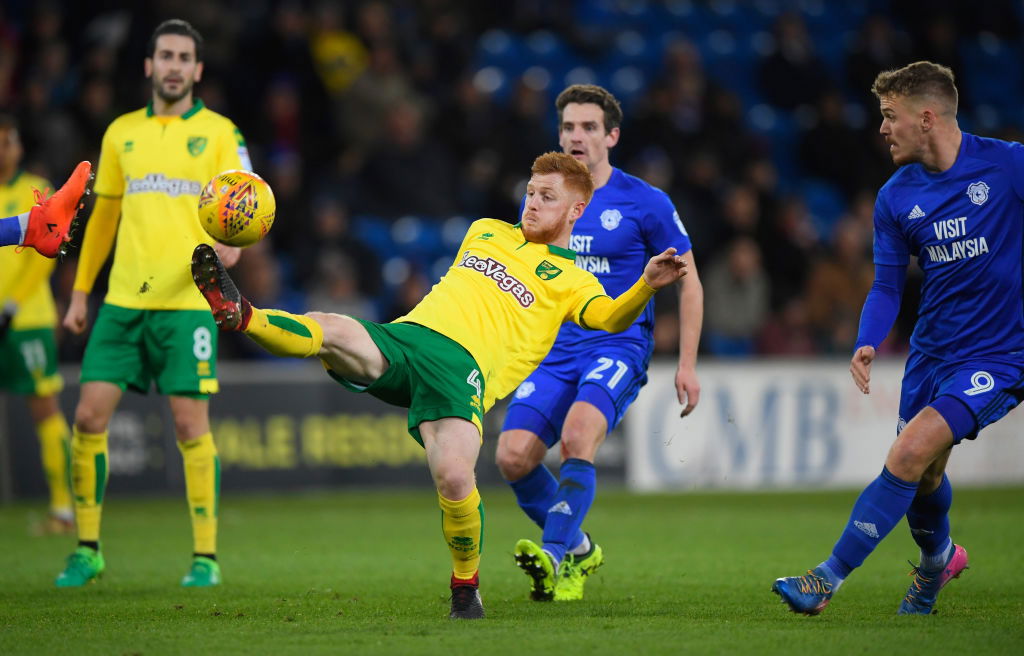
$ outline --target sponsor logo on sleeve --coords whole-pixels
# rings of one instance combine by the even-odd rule
[[[688,236],[688,233],[685,228],[677,211],[673,211],[673,219],[676,225],[682,234]]]

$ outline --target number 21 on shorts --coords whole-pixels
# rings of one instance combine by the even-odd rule
[[[606,384],[609,389],[614,389],[625,374],[629,371],[629,367],[624,362],[601,356],[598,360],[599,365],[586,375],[585,380],[603,380],[610,374]],[[604,373],[614,365],[616,368],[615,372]]]

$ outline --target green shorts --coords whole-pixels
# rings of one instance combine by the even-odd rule
[[[381,377],[368,386],[357,385],[327,369],[330,376],[345,387],[356,392],[366,392],[392,405],[409,408],[408,429],[413,438],[423,445],[418,427],[420,423],[448,417],[463,418],[475,424],[482,433],[484,382],[474,358],[457,342],[426,327],[412,323],[394,323],[382,324],[356,319],[364,326],[389,363],[389,367]]]
[[[63,379],[57,371],[57,353],[54,328],[37,328],[39,329],[11,330],[0,340],[0,389],[21,395],[48,396],[55,394],[63,388]]]
[[[145,394],[154,381],[160,394],[203,398],[220,390],[216,378],[217,328],[211,312],[202,310],[151,310],[129,309],[105,303],[101,309],[88,341],[82,365],[81,383],[100,381],[117,384],[123,391],[126,387]]]

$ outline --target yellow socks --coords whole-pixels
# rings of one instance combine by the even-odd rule
[[[319,353],[323,340],[323,330],[317,322],[306,316],[293,314],[277,310],[265,310],[253,307],[250,320],[244,331],[246,335],[270,353],[278,356],[304,358],[314,356]]]
[[[194,544],[194,553],[208,555],[216,554],[217,521],[220,481],[220,463],[213,440],[212,434],[208,432],[196,439],[177,443],[183,459],[187,496],[193,528]]]
[[[98,542],[103,498],[108,478],[108,463],[107,432],[92,434],[82,432],[75,426],[71,444],[72,490],[74,498],[75,516],[79,541]]]
[[[42,463],[50,494],[50,510],[53,515],[71,518],[72,506],[68,463],[70,456],[70,430],[62,413],[57,412],[38,423],[36,427],[40,445]]]
[[[483,538],[484,508],[478,491],[475,487],[470,495],[461,501],[450,500],[438,493],[439,502],[442,512],[442,527],[445,539],[452,556],[454,576],[459,579],[472,579],[478,571]]]

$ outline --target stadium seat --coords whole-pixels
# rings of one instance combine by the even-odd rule
[[[846,204],[842,193],[832,184],[822,179],[811,177],[805,177],[800,184],[801,193],[819,237],[824,242],[828,242],[831,238],[834,227],[844,212]]]

